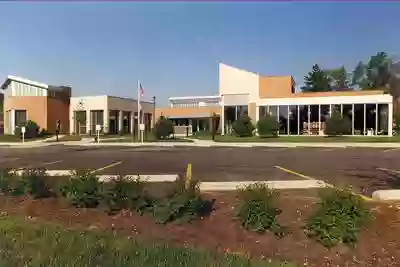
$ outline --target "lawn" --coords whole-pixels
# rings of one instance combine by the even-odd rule
[[[103,143],[110,143],[129,142],[139,142],[136,136],[128,135],[122,135],[124,136],[118,135],[103,135],[105,136],[100,136],[100,142]],[[160,140],[156,139],[156,138],[152,133],[148,133],[144,135],[144,142],[193,142],[193,140],[191,140],[180,138],[175,138]]]
[[[230,267],[263,266],[267,267],[294,266],[286,264],[276,264],[259,261],[251,261],[242,257],[224,254],[218,255],[213,253],[163,245],[146,244],[136,242],[126,236],[109,232],[90,230],[82,231],[63,228],[54,224],[34,222],[28,219],[18,219],[8,216],[0,216],[0,266],[69,266],[73,267],[84,266],[138,266],[142,267],[165,266],[177,267],[181,266],[200,267],[209,266]]]
[[[246,137],[228,136],[227,135],[223,136],[217,135],[219,136],[215,136],[215,141],[218,142],[289,142],[298,143],[303,142],[307,143],[312,142],[318,143],[333,142],[341,142],[345,143],[358,142],[369,142],[373,143],[386,142],[400,142],[400,136],[389,137],[385,136],[345,136],[337,137],[315,136],[281,136],[277,137],[261,138],[257,136],[250,137]],[[200,140],[212,140],[212,136],[208,135],[201,135],[194,137]]]
[[[2,134],[4,135],[0,135],[0,143],[3,142],[22,142],[21,138],[20,138],[15,135]],[[43,140],[43,139],[51,137],[52,136],[45,135],[47,136],[41,136],[34,138],[25,139],[25,142],[33,141],[38,140]]]

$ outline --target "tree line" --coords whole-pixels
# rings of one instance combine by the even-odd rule
[[[300,88],[304,92],[316,92],[339,91],[348,91],[360,89],[363,90],[372,90],[377,89],[384,90],[397,98],[400,97],[400,61],[396,61],[385,52],[379,52],[375,55],[371,56],[368,62],[360,61],[351,72],[348,72],[344,66],[333,69],[322,69],[318,64],[314,64],[311,71],[304,77],[304,86]]]

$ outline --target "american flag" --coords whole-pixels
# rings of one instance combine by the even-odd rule
[[[140,85],[140,93],[143,98],[144,95],[144,90],[141,84]]]

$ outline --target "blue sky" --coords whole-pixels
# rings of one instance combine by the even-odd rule
[[[343,65],[351,70],[359,60],[367,60],[369,56],[379,51],[384,51],[392,55],[400,55],[400,36],[398,29],[400,22],[400,5],[396,3],[281,3],[277,2],[231,3],[151,3],[117,2],[58,3],[42,2],[7,3],[1,2],[0,11],[0,79],[10,74],[54,85],[72,85],[74,96],[105,94],[129,97],[136,95],[136,83],[139,78],[145,89],[145,98],[150,99],[155,94],[159,103],[166,105],[168,96],[207,95],[218,93],[218,62],[222,62],[241,68],[267,75],[294,75],[297,84],[302,84],[304,75],[311,69],[312,64],[317,63],[326,69]]]

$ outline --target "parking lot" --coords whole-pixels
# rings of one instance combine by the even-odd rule
[[[95,169],[100,174],[177,174],[184,173],[188,163],[193,165],[193,177],[203,181],[238,181],[261,180],[285,180],[316,179],[340,186],[351,186],[354,190],[370,195],[373,190],[394,188],[396,180],[393,176],[379,169],[382,168],[396,171],[400,169],[400,149],[346,148],[236,148],[220,147],[216,148],[172,147],[75,147],[58,145],[49,147],[35,148],[0,148],[0,167],[5,168],[29,168],[42,167],[53,170]]]

